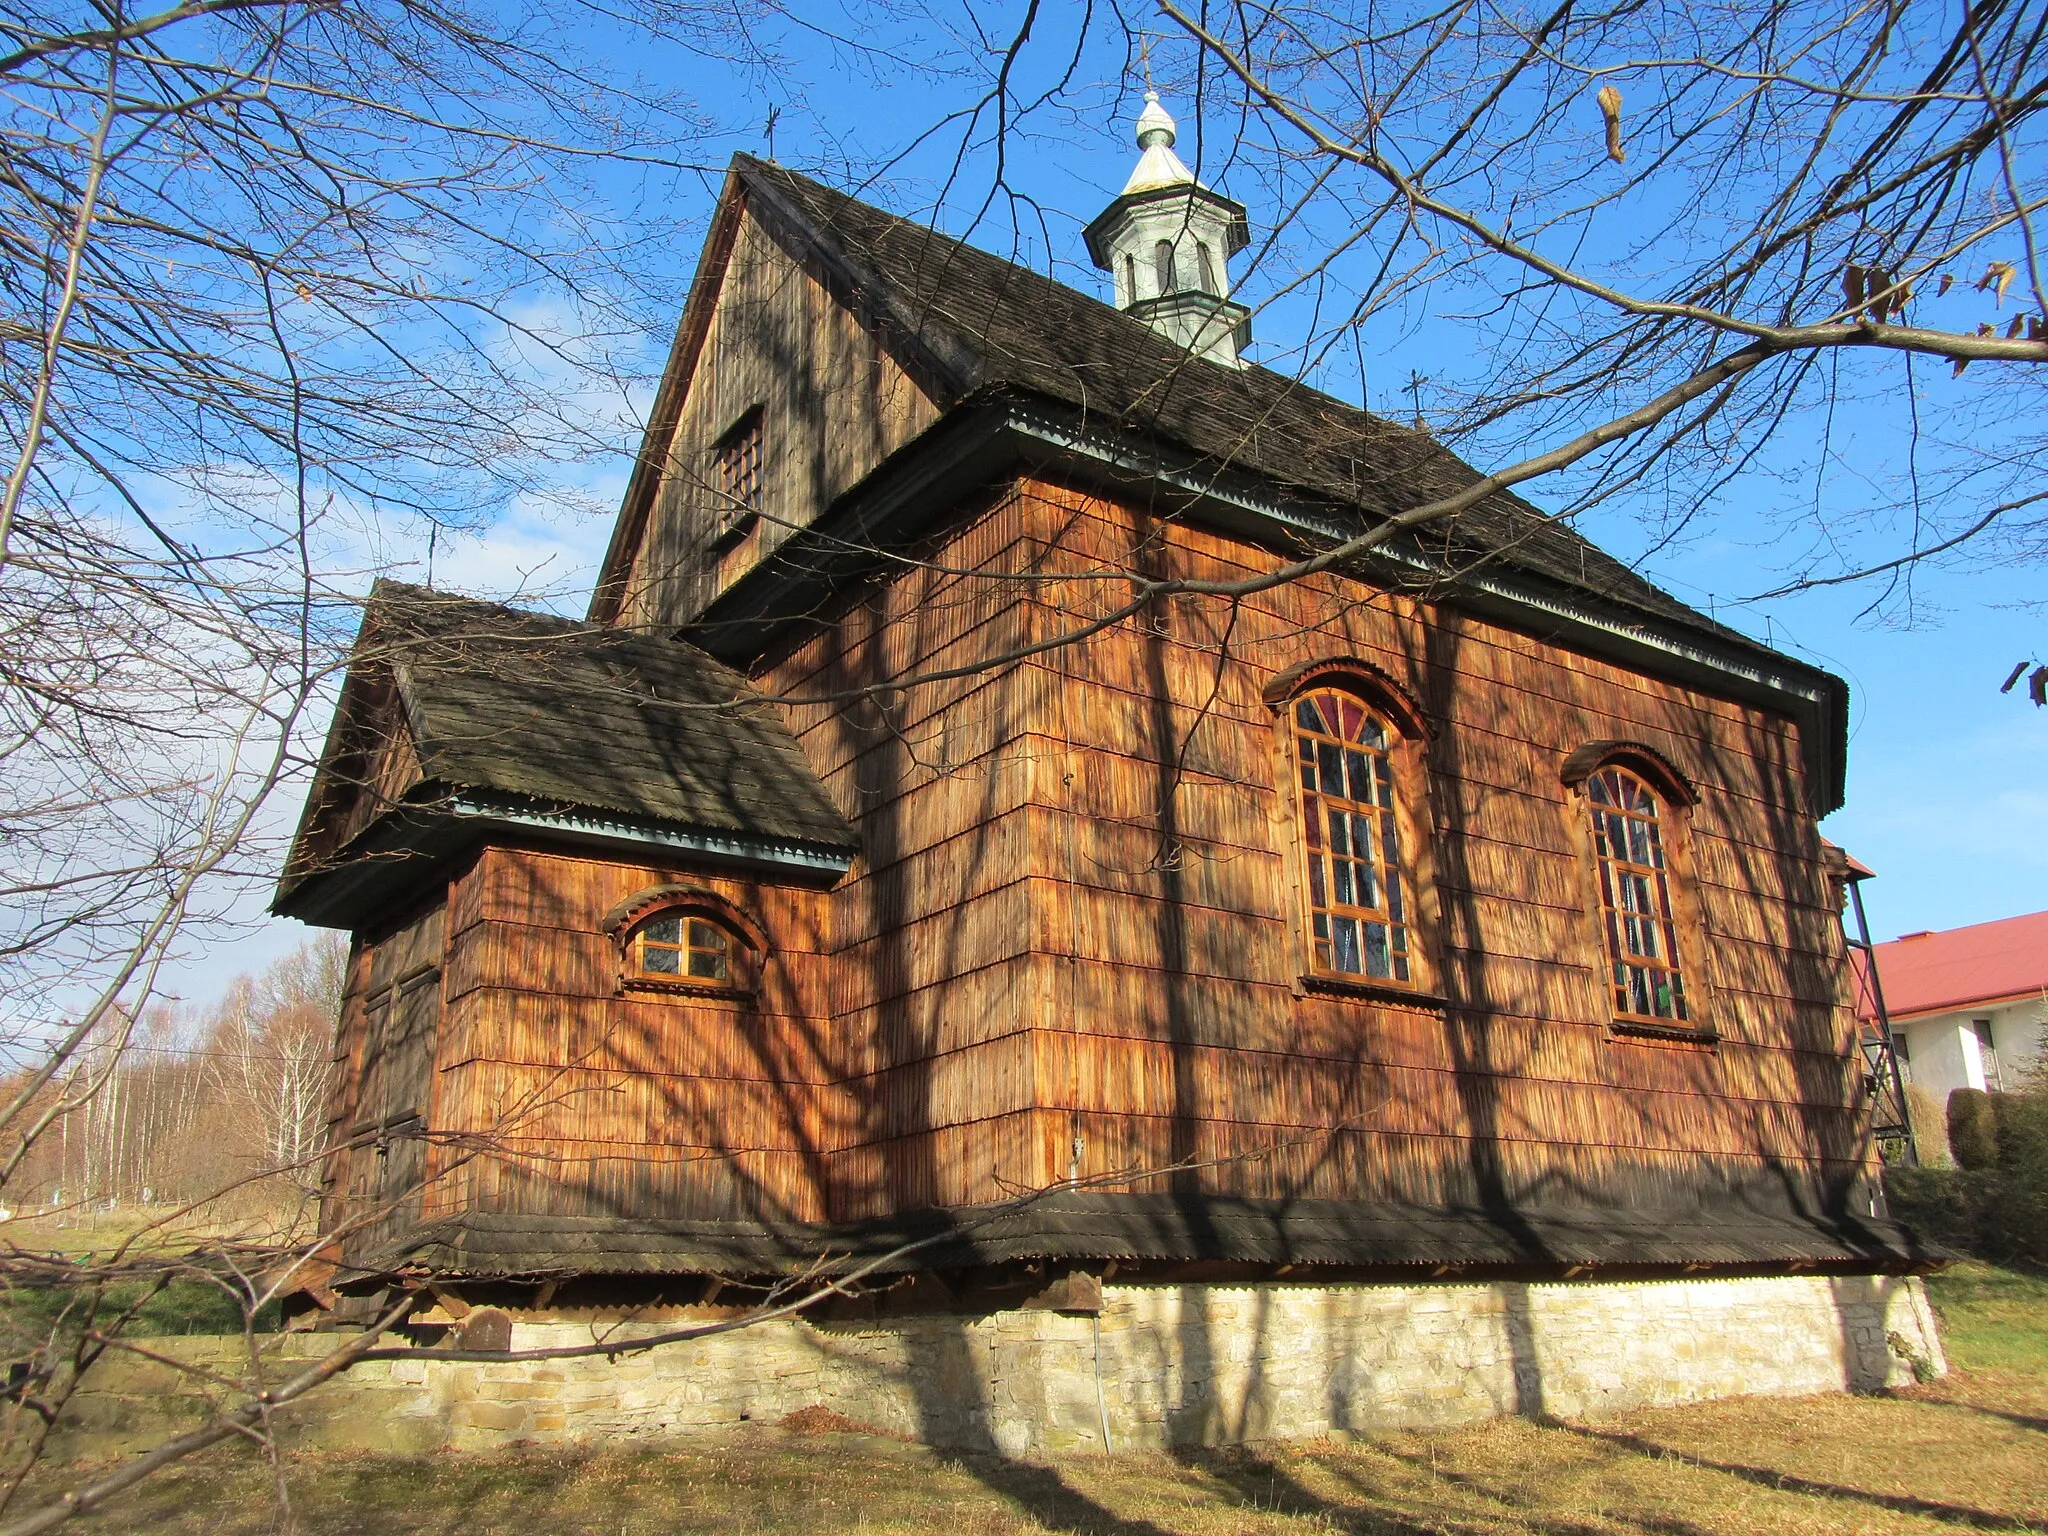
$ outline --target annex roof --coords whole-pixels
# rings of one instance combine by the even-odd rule
[[[351,670],[389,669],[421,778],[404,796],[405,806],[429,814],[475,802],[528,807],[537,821],[571,812],[595,812],[622,823],[680,827],[769,842],[852,850],[858,837],[827,796],[782,719],[741,677],[696,647],[665,636],[606,628],[383,579],[371,593]],[[277,903],[293,907],[296,888],[321,873],[303,866],[304,829]],[[320,773],[329,778],[348,728],[346,696]]]
[[[1939,1013],[2048,993],[2048,910],[1949,930],[1918,933],[1873,946],[1888,1013],[1893,1020]]]

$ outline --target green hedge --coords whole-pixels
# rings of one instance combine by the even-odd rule
[[[1995,1170],[1998,1160],[1998,1115],[1995,1099],[2006,1097],[1964,1087],[1950,1093],[1947,1105],[1947,1133],[1952,1156],[1960,1167],[1979,1173]]]
[[[1950,1146],[1959,1168],[1890,1169],[1885,1179],[1888,1202],[1893,1216],[1931,1240],[1993,1262],[2027,1259],[2048,1263],[2048,1089],[2035,1087],[2017,1094],[1959,1090],[1950,1095],[1947,1118]]]

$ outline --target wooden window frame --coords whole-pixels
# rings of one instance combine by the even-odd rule
[[[715,441],[711,451],[711,484],[720,498],[714,523],[713,547],[725,547],[743,538],[759,523],[765,492],[765,405],[758,403],[743,411]]]
[[[1717,1012],[1704,967],[1704,930],[1697,900],[1692,844],[1692,816],[1699,799],[1689,780],[1662,753],[1640,742],[1593,742],[1569,755],[1561,776],[1567,786],[1566,811],[1572,822],[1573,846],[1578,850],[1585,928],[1601,1015],[1612,1038],[1663,1041],[1712,1046],[1721,1038],[1713,1022]],[[1597,775],[1618,769],[1646,787],[1657,798],[1656,828],[1664,862],[1662,892],[1669,911],[1657,920],[1665,927],[1674,963],[1669,967],[1681,980],[1685,1018],[1679,1019],[1629,1011],[1617,1005],[1613,970],[1618,962],[1609,935],[1608,912],[1589,787]]]
[[[1439,939],[1434,833],[1428,766],[1429,730],[1421,711],[1407,691],[1368,662],[1348,658],[1300,666],[1278,676],[1263,693],[1274,714],[1277,838],[1285,849],[1285,870],[1293,892],[1287,904],[1296,990],[1376,999],[1439,1011],[1447,1005]],[[1403,856],[1397,867],[1404,876],[1409,975],[1407,981],[1319,968],[1317,961],[1310,845],[1305,819],[1295,709],[1303,698],[1326,691],[1347,695],[1386,725],[1395,828]]]
[[[766,941],[759,925],[727,898],[707,888],[667,884],[642,892],[620,904],[602,921],[618,952],[620,990],[709,998],[752,999],[758,990]],[[641,961],[645,932],[651,925],[671,919],[681,921],[685,945],[667,950],[687,956],[691,923],[704,924],[724,938],[727,975],[722,978],[687,975],[687,957],[675,972],[648,970]]]

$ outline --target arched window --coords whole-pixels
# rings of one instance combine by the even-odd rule
[[[1156,242],[1154,254],[1155,275],[1158,294],[1163,297],[1177,292],[1179,285],[1177,280],[1175,251],[1172,241],[1163,239]]]
[[[718,893],[702,886],[671,884],[643,891],[619,904],[603,921],[619,950],[621,982],[627,986],[672,991],[750,992],[756,987],[765,937],[753,920]]]
[[[1222,296],[1223,290],[1218,280],[1210,248],[1205,242],[1197,242],[1196,249],[1199,281],[1202,291],[1218,297]]]
[[[1671,851],[1673,841],[1670,798],[1626,765],[1610,762],[1588,775],[1585,785],[1612,1004],[1617,1018],[1686,1026],[1691,1019],[1679,946]]]
[[[1124,259],[1124,271],[1125,291],[1123,301],[1126,305],[1136,303],[1139,299],[1137,270],[1134,256],[1126,252]]]
[[[732,979],[733,939],[723,927],[708,918],[692,913],[671,910],[644,921],[634,931],[629,943],[628,964],[637,975],[658,979],[696,981],[714,985],[729,985]]]
[[[1352,692],[1335,687],[1314,687],[1294,699],[1291,712],[1306,864],[1311,969],[1318,974],[1406,984],[1415,983],[1417,955],[1412,930],[1415,893],[1401,822],[1393,755],[1399,738],[1385,716]]]

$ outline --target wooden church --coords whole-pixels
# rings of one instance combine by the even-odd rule
[[[1245,360],[1249,312],[1229,295],[1247,212],[1189,174],[1156,98],[1138,123],[1138,170],[1085,238],[1115,295],[1108,303],[760,160],[734,158],[589,612],[581,624],[387,581],[376,588],[275,910],[355,937],[337,1049],[326,1216],[338,1266],[323,1305],[398,1279],[540,1306],[579,1295],[694,1297],[836,1256],[880,1258],[896,1282],[871,1307],[995,1309],[1063,1283],[1080,1309],[1103,1283],[1384,1286],[1415,1281],[1901,1273],[1919,1256],[1882,1210],[1832,871],[1815,824],[1842,798],[1846,685],[1691,610],[1519,498],[1501,491],[1339,567],[1272,584],[1257,579],[1480,478],[1438,443]]]

